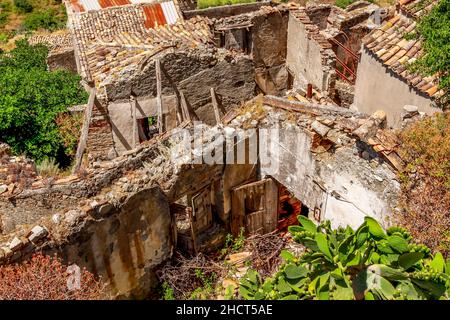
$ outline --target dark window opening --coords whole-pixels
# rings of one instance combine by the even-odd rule
[[[158,129],[156,123],[156,118],[154,117],[145,117],[147,118],[137,119],[137,123],[139,138],[139,142],[141,143],[148,140],[152,139],[158,132]]]

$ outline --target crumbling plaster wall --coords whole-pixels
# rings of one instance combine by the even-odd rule
[[[255,67],[255,80],[262,91],[266,94],[280,95],[287,89],[287,78],[288,76],[285,64],[287,52],[287,34],[289,15],[289,11],[284,11],[277,11],[264,15],[256,15],[252,20],[253,25],[250,29],[252,41],[252,46],[251,51],[253,60]]]
[[[274,155],[270,160],[275,162],[271,167],[277,170],[267,169],[261,166],[261,176],[271,176],[288,188],[296,197],[310,209],[311,215],[316,211],[320,212],[320,220],[326,219],[331,220],[333,227],[349,225],[357,228],[363,221],[366,215],[373,217],[380,221],[383,226],[389,226],[391,217],[396,204],[396,196],[400,187],[397,181],[395,172],[378,157],[367,161],[360,156],[361,151],[358,144],[352,143],[339,147],[335,151],[318,154],[313,152],[311,147],[312,143],[311,132],[300,127],[289,125],[282,125],[285,120],[285,116],[278,114],[269,123],[281,122],[278,126],[282,128]]]
[[[129,197],[125,203],[117,210],[113,209],[104,216],[85,220],[80,224],[76,225],[74,232],[70,234],[69,242],[56,250],[63,259],[69,264],[74,263],[81,267],[85,267],[101,277],[108,285],[108,290],[115,298],[144,298],[157,283],[154,273],[154,268],[171,256],[173,248],[171,219],[168,200],[158,186],[150,189],[145,189]]]
[[[176,85],[179,91],[183,92],[187,101],[202,121],[208,124],[215,124],[215,119],[211,100],[210,87],[214,88],[219,101],[226,112],[253,97],[255,92],[254,69],[252,62],[248,57],[237,55],[233,57],[229,56],[218,58],[206,53],[192,52],[176,52],[163,55],[160,59],[163,70],[162,77],[163,110],[167,130],[171,129],[176,126],[176,96],[171,83]],[[103,156],[109,154],[121,154],[133,148],[133,118],[130,97],[132,93],[137,97],[138,105],[137,119],[157,115],[156,98],[156,72],[153,59],[142,71],[123,70],[119,82],[112,82],[105,85],[108,108],[108,119],[114,143],[114,152],[103,152]],[[96,146],[96,141],[91,138],[92,143]]]
[[[334,71],[334,54],[331,49],[324,49],[322,44],[317,39],[321,38],[317,30],[314,37],[310,32],[314,27],[309,20],[300,21],[296,16],[298,14],[293,11],[290,13],[288,27],[288,43],[286,64],[288,69],[292,74],[294,78],[293,88],[305,89],[308,83],[312,84],[321,91],[327,91],[331,90],[330,85],[335,76]],[[326,40],[324,38],[320,41]]]
[[[377,110],[382,110],[386,113],[388,125],[394,128],[401,128],[403,107],[406,105],[412,105],[417,106],[419,111],[429,114],[440,112],[438,108],[432,107],[432,100],[413,89],[397,75],[385,67],[368,52],[367,49],[363,49],[358,67],[355,89],[354,106],[360,111],[370,114]]]

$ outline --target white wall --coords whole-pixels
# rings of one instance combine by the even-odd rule
[[[429,114],[441,111],[431,106],[431,99],[425,97],[420,95],[406,83],[391,71],[369,54],[367,50],[363,49],[360,62],[358,66],[357,77],[355,88],[354,105],[359,111],[371,114],[377,110],[382,110],[386,112],[388,126],[395,128],[399,128],[401,124],[401,116],[404,105],[413,105],[418,107],[420,111]]]

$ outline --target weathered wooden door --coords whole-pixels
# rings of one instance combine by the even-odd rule
[[[194,232],[197,234],[206,230],[211,227],[212,223],[211,198],[211,191],[210,186],[208,186],[194,196],[192,198],[192,221],[194,228]]]
[[[273,231],[277,227],[278,215],[278,189],[276,183],[271,178],[247,184],[237,187],[232,190],[232,203],[231,226],[231,230],[234,235],[239,234],[240,228],[244,227],[247,234],[260,233],[264,234]]]

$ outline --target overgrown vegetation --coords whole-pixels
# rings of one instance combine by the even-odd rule
[[[79,279],[73,279],[70,277],[77,277],[75,273],[70,274],[67,269],[58,258],[39,254],[34,256],[31,260],[18,264],[4,266],[0,266],[0,300],[92,300],[105,299],[104,285],[86,270],[80,270]],[[68,287],[68,283],[76,284],[72,288]]]
[[[230,253],[239,251],[240,250],[244,247],[245,243],[245,238],[244,233],[245,235],[245,229],[241,227],[239,234],[235,239],[231,233],[227,234],[224,247],[221,249],[220,253],[220,257],[223,257]]]
[[[54,31],[63,28],[65,25],[65,17],[63,20],[61,16],[58,16],[54,9],[48,9],[41,11],[36,11],[29,14],[24,20],[23,25],[26,30],[35,30],[44,29],[50,31]]]
[[[15,42],[12,40],[8,44],[8,40],[13,39],[19,35],[26,35],[36,30],[40,30],[53,31],[57,29],[64,28],[67,20],[65,7],[61,0],[2,0],[0,4],[0,48],[10,50]]]
[[[450,210],[450,117],[448,113],[441,113],[424,119],[413,124],[400,133],[401,143],[400,154],[407,164],[405,172],[401,173],[400,180],[402,184],[400,200],[405,210],[403,214],[399,216],[399,223],[407,228],[417,240],[435,250],[441,251],[446,257],[450,257],[450,218],[449,214]]]
[[[249,270],[241,281],[239,292],[244,299],[313,299],[326,300],[330,299],[343,300],[395,300],[448,299],[450,294],[450,260],[445,261],[440,253],[432,255],[430,249],[424,245],[414,244],[411,235],[404,228],[392,227],[385,232],[373,218],[366,217],[364,223],[355,231],[349,227],[332,230],[329,220],[317,226],[306,217],[299,216],[300,226],[290,226],[290,231],[295,241],[301,243],[307,248],[305,253],[298,258],[286,250],[281,254],[285,261],[276,274],[263,280],[255,270]]]
[[[211,7],[215,7],[219,6],[230,5],[256,2],[256,0],[198,0],[197,2],[197,6],[199,9],[203,9]]]
[[[422,47],[426,53],[411,65],[411,70],[426,75],[432,75],[437,74],[439,78],[439,87],[444,90],[444,95],[440,102],[444,108],[448,108],[450,101],[450,40],[450,0],[440,0],[438,4],[434,6],[430,13],[424,16],[419,22],[417,26],[417,32],[416,37],[420,36],[423,40]]]
[[[16,48],[8,54],[0,54],[0,140],[9,144],[15,154],[24,154],[39,162],[47,158],[54,158],[61,167],[69,165],[73,152],[74,142],[77,138],[76,130],[68,130],[64,124],[61,131],[57,124],[58,117],[67,112],[69,106],[85,103],[87,99],[87,95],[79,84],[80,77],[65,71],[48,72],[46,64],[48,49],[41,45],[31,46],[24,40],[16,42]]]

